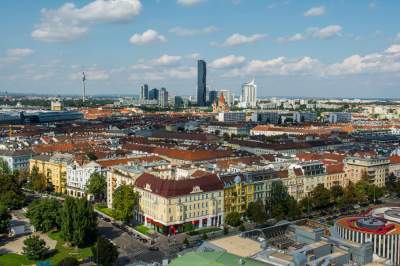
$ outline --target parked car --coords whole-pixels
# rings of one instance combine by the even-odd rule
[[[148,249],[151,251],[159,251],[159,247],[155,246],[150,246]]]

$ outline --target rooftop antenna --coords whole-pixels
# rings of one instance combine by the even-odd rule
[[[82,76],[83,90],[83,94],[82,99],[83,103],[85,103],[86,97],[86,87],[85,80],[86,82],[86,77],[84,72],[82,72]]]

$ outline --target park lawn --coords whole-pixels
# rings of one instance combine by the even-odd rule
[[[57,240],[56,251],[56,253],[51,257],[49,259],[52,264],[52,265],[56,265],[63,259],[67,257],[74,257],[78,259],[78,260],[82,260],[92,256],[91,247],[80,248],[72,247],[65,246],[65,242],[60,236],[61,233],[58,231],[53,231],[48,233],[49,237],[52,239]]]
[[[47,234],[50,238],[57,241],[56,249],[52,256],[43,261],[49,261],[52,265],[56,265],[62,260],[67,257],[74,257],[78,259],[78,260],[82,260],[92,256],[91,247],[81,248],[69,247],[65,246],[65,242],[60,236],[60,232],[56,231],[52,231]],[[31,265],[36,263],[28,259],[26,256],[12,253],[7,254],[0,256],[0,266],[12,266]]]
[[[187,233],[187,234],[192,236],[197,235],[204,234],[205,232],[205,234],[218,231],[220,231],[223,229],[216,227],[206,227],[208,228],[203,228],[188,232]]]
[[[105,204],[97,204],[93,207],[95,207],[95,209],[115,219],[114,214],[112,209],[108,208],[107,207]]]
[[[0,265],[5,266],[15,266],[26,265],[30,265],[34,264],[34,261],[32,261],[26,258],[25,256],[17,254],[11,253],[7,253],[9,254],[0,255]]]
[[[135,230],[136,230],[143,234],[148,235],[152,232],[152,230],[144,225],[137,225],[136,227],[135,225]]]

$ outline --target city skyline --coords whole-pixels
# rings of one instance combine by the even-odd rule
[[[146,83],[152,88],[165,87],[173,95],[196,95],[197,85],[197,59],[205,59],[208,67],[207,84],[213,90],[229,89],[239,96],[241,85],[255,78],[258,86],[257,97],[274,96],[385,98],[400,98],[400,34],[396,12],[400,4],[395,2],[368,1],[355,3],[319,1],[296,2],[292,1],[266,1],[259,2],[222,0],[218,1],[151,1],[127,0],[106,1],[102,0],[69,1],[25,1],[17,4],[6,0],[0,13],[3,22],[0,31],[6,37],[0,45],[0,90],[12,93],[33,93],[58,95],[69,94],[80,95],[82,88],[81,77],[83,70],[87,77],[87,95],[138,95],[141,85]]]

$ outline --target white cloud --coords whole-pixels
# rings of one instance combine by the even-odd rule
[[[205,2],[205,0],[177,0],[177,3],[183,6],[192,6],[200,3]]]
[[[157,71],[153,69],[153,70],[138,74],[139,73],[132,73],[129,77],[130,80],[138,80],[143,81],[150,80],[154,81],[156,80],[179,79],[191,79],[197,76],[197,71],[195,67],[179,66],[181,67],[171,68],[165,68],[157,70]]]
[[[241,56],[230,55],[228,56],[216,59],[209,64],[210,67],[215,68],[227,68],[231,67],[238,66],[244,63],[245,59],[245,57]]]
[[[156,65],[163,66],[173,65],[177,63],[181,60],[181,56],[173,56],[165,54],[160,57],[154,60],[153,59],[153,63]]]
[[[160,34],[156,31],[152,29],[150,29],[140,34],[138,33],[133,35],[130,39],[129,38],[130,43],[137,45],[141,45],[149,43],[161,42],[166,42],[167,40],[164,36]]]
[[[97,23],[121,22],[130,20],[141,12],[142,6],[139,0],[95,0],[80,8],[75,6],[73,3],[67,3],[56,9],[41,9],[41,21],[34,29],[31,34],[32,37],[37,40],[47,42],[61,42],[74,40],[80,37],[89,31],[90,26]]]
[[[256,74],[263,75],[297,75],[316,74],[320,65],[319,60],[308,57],[304,57],[297,59],[290,60],[284,57],[278,57],[273,59],[267,60],[252,60],[247,64],[240,68],[236,68],[230,71],[225,74],[226,77],[243,76],[247,76]]]
[[[16,58],[20,58],[32,55],[35,52],[32,49],[28,48],[12,48],[14,49],[9,49],[6,51],[6,55],[7,57]]]
[[[2,57],[0,57],[0,66],[3,66],[3,64],[12,63],[20,60],[33,54],[34,54],[34,50],[33,50],[29,48],[14,48],[6,50],[5,55]]]
[[[217,28],[213,26],[211,26],[207,27],[198,29],[191,28],[177,27],[170,29],[170,32],[175,34],[178,36],[189,36],[202,35],[216,32],[218,30]]]
[[[278,38],[277,41],[280,42],[293,42],[305,40],[305,36],[304,35],[300,33],[297,33],[291,36],[283,37]]]
[[[221,46],[234,46],[244,44],[248,44],[253,43],[260,40],[265,38],[267,36],[263,34],[256,34],[249,36],[242,35],[238,33],[235,33],[229,37],[223,42]]]
[[[321,16],[325,14],[325,10],[326,11],[324,6],[316,6],[318,7],[313,7],[306,11],[303,15],[307,17],[314,16]]]
[[[394,44],[396,45],[392,45],[384,51],[387,53],[394,54],[400,53],[400,45],[398,44]]]
[[[325,39],[340,35],[342,28],[340,25],[330,25],[323,28],[309,28],[308,30],[311,34],[312,36],[316,38]]]
[[[400,45],[393,45],[380,53],[373,53],[362,56],[357,54],[345,58],[342,62],[333,64],[327,67],[327,75],[347,75],[352,74],[375,73],[391,73],[400,71]]]

